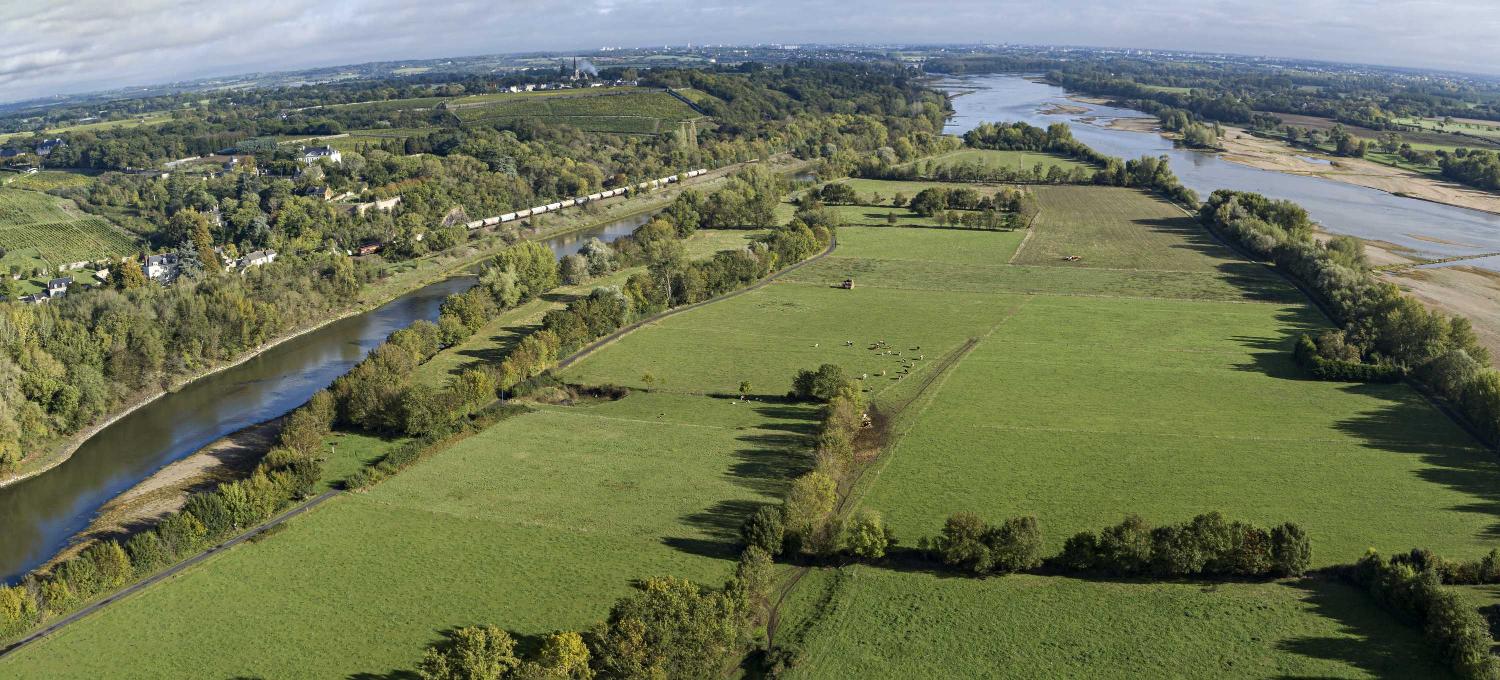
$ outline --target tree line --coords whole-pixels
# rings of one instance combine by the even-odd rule
[[[1022,122],[1007,123],[982,123],[964,134],[965,144],[973,148],[1007,150],[1018,150],[1053,153],[1084,162],[1097,167],[1090,180],[1094,184],[1107,186],[1138,187],[1158,192],[1190,208],[1198,206],[1198,198],[1194,191],[1183,186],[1171,171],[1166,156],[1156,157],[1144,156],[1138,159],[1126,161],[1100,153],[1073,137],[1070,128],[1064,123],[1052,123],[1045,130]]]
[[[1341,579],[1363,589],[1381,605],[1411,624],[1421,627],[1426,638],[1458,677],[1475,680],[1492,680],[1500,677],[1500,660],[1492,652],[1495,642],[1488,622],[1463,595],[1453,589],[1444,587],[1443,563],[1429,552],[1418,550],[1384,559],[1372,549],[1354,565],[1341,568],[1335,571]]]
[[[1393,367],[1452,403],[1476,429],[1480,437],[1493,444],[1500,442],[1500,373],[1490,367],[1490,352],[1479,342],[1468,319],[1432,311],[1391,283],[1378,280],[1370,271],[1360,241],[1351,237],[1336,237],[1320,244],[1305,210],[1291,202],[1272,200],[1258,194],[1223,190],[1215,191],[1199,212],[1202,219],[1252,255],[1274,261],[1279,269],[1304,285],[1326,306],[1339,328],[1297,345],[1304,364],[1340,368],[1335,362]],[[1390,374],[1386,369],[1357,372],[1346,366],[1326,377],[1379,379]]]
[[[313,496],[323,475],[324,440],[330,432],[334,417],[334,397],[325,389],[286,417],[276,442],[247,478],[219,484],[215,489],[192,495],[181,509],[160,520],[154,527],[136,533],[122,543],[117,539],[98,540],[44,572],[32,572],[17,586],[0,586],[0,639],[22,633],[49,619],[59,617],[129,583],[152,574],[266,520],[294,502]]]

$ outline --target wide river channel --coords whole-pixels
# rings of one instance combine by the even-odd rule
[[[943,81],[939,87],[960,95],[952,100],[956,112],[944,132],[959,135],[982,122],[1024,121],[1042,127],[1055,122],[1069,123],[1076,138],[1109,155],[1130,159],[1145,155],[1168,156],[1175,175],[1204,199],[1216,188],[1253,191],[1301,204],[1327,231],[1397,244],[1434,257],[1500,252],[1500,215],[1396,196],[1380,191],[1320,178],[1259,169],[1221,159],[1215,154],[1175,148],[1172,141],[1157,134],[1106,127],[1111,119],[1146,116],[1142,112],[1070,101],[1063,89],[1018,76],[1000,75],[958,78]],[[1500,257],[1464,263],[1500,270]],[[1062,105],[1087,109],[1086,113],[1045,113]]]
[[[420,319],[434,320],[444,297],[473,285],[473,277],[455,277],[411,292],[375,310],[334,323],[277,346],[247,362],[192,383],[124,417],[87,440],[68,461],[45,473],[0,490],[0,579],[12,580],[51,557],[88,524],[103,503],[169,464],[230,433],[288,412],[347,370],[390,333]],[[1249,190],[1299,202],[1329,231],[1392,242],[1435,257],[1500,251],[1500,216],[1411,199],[1319,178],[1261,170],[1223,160],[1211,154],[1179,149],[1161,135],[1108,128],[1108,119],[1143,116],[1140,112],[1069,101],[1062,89],[1015,76],[979,76],[943,81],[948,90],[966,93],[954,99],[955,114],[945,131],[958,135],[984,121],[1025,121],[1041,127],[1054,122],[1070,122],[1076,137],[1104,153],[1125,158],[1167,154],[1178,177],[1202,196],[1218,188]],[[594,235],[608,241],[629,233],[647,218],[638,216],[546,241],[559,257],[576,251]],[[1041,113],[1058,104],[1085,107],[1088,113]],[[1500,261],[1493,259],[1471,263],[1500,269]]]
[[[140,408],[92,436],[64,463],[46,472],[0,490],[0,580],[12,581],[51,557],[91,521],[101,505],[171,463],[234,431],[288,413],[349,369],[391,333],[418,320],[436,320],[442,300],[475,284],[473,276],[457,276],[420,288],[371,311],[344,319],[287,341],[239,365],[199,379]],[[577,252],[590,237],[610,241],[630,233],[650,217],[638,215],[600,226],[551,238],[543,242],[560,257]]]

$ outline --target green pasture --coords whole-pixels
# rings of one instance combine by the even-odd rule
[[[804,662],[789,676],[795,679],[957,677],[1008,678],[1070,677],[1085,678],[1324,678],[1447,677],[1447,670],[1417,631],[1399,622],[1354,588],[1330,581],[1207,584],[1172,582],[1095,581],[1023,575],[980,581],[862,566],[849,568],[832,606],[809,629]]]
[[[464,123],[506,123],[528,118],[533,118],[554,123],[564,123],[588,131],[651,134],[670,131],[678,122],[700,118],[699,114],[685,103],[663,91],[629,88],[593,88],[585,90],[481,95],[456,101],[449,106],[452,113]]]
[[[1077,168],[1089,168],[1090,166],[1061,156],[1042,152],[978,149],[963,149],[914,162],[921,168],[935,168],[960,165],[978,165],[991,169],[1030,170],[1039,165],[1044,167],[1059,166],[1066,170]]]
[[[804,470],[806,442],[816,416],[811,407],[638,393],[619,401],[578,407],[548,407],[507,420],[457,444],[370,490],[335,499],[265,540],[230,550],[166,583],[124,600],[0,662],[0,676],[18,678],[347,677],[362,673],[380,675],[414,667],[424,647],[451,627],[492,622],[522,635],[538,635],[560,628],[581,629],[603,618],[613,600],[630,592],[634,578],[672,574],[711,583],[726,579],[732,570],[738,524],[758,504],[780,498],[787,480]]]
[[[1099,529],[1129,513],[1171,523],[1211,509],[1262,524],[1297,521],[1313,536],[1315,566],[1351,562],[1371,546],[1388,553],[1420,545],[1459,560],[1487,553],[1500,526],[1500,470],[1492,456],[1408,387],[1308,381],[1289,361],[1292,340],[1327,323],[1290,287],[1191,228],[1176,208],[1136,191],[1038,186],[1043,215],[1028,233],[846,226],[834,254],[759,289],[663,319],[625,336],[561,373],[566,382],[648,387],[617,402],[537,408],[451,446],[370,490],[332,501],[265,541],[234,549],[0,661],[0,677],[341,677],[411,668],[425,646],[453,626],[491,622],[523,635],[588,626],[639,577],[668,573],[714,584],[729,574],[739,522],[758,503],[773,502],[806,466],[816,410],[779,401],[796,370],[834,361],[861,379],[868,396],[895,417],[897,438],[862,479],[859,506],[882,511],[905,547],[938,532],[945,515],[967,509],[993,520],[1024,514],[1038,516],[1050,552],[1075,531]],[[1315,580],[1264,583],[1095,581],[1030,575],[968,580],[895,564],[812,572],[786,600],[784,633],[805,638],[799,677],[1409,677],[1441,675],[1419,634],[1346,587]],[[330,468],[351,468],[391,443],[346,436]],[[960,359],[918,396],[942,357]],[[749,403],[713,395],[735,392],[742,380],[752,383]],[[889,196],[896,183],[850,180]]]

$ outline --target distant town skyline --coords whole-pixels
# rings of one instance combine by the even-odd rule
[[[199,78],[369,62],[500,53],[715,43],[1019,43],[1219,52],[1500,74],[1500,7],[1484,0],[1305,0],[1157,0],[1151,3],[1057,0],[1051,3],[875,0],[854,5],[847,2],[766,0],[742,5],[678,0],[587,0],[556,6],[527,2],[413,2],[409,0],[271,0],[255,3],[176,0],[15,0],[0,4],[0,102]]]

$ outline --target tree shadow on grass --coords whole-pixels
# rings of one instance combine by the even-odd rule
[[[383,673],[361,672],[346,676],[351,680],[420,680],[421,675],[414,670],[408,669],[398,669]],[[534,656],[541,647],[545,636],[523,634],[506,631],[516,641],[515,654],[521,658],[529,658]],[[440,632],[442,641],[451,641],[459,629],[455,627]],[[435,639],[431,644],[440,641]]]
[[[1237,335],[1230,338],[1244,348],[1249,355],[1249,361],[1235,366],[1237,370],[1263,374],[1275,378],[1289,380],[1312,380],[1311,376],[1296,364],[1293,358],[1294,343],[1301,335],[1318,331],[1327,327],[1313,316],[1311,312],[1288,309],[1276,313],[1276,331],[1263,335]]]
[[[462,349],[456,353],[460,356],[469,358],[475,361],[465,362],[449,372],[455,375],[478,364],[493,365],[498,365],[523,338],[530,335],[541,328],[540,324],[531,324],[524,326],[508,327],[502,332],[491,337],[492,345],[486,347]]]
[[[698,529],[704,536],[692,538],[671,537],[663,539],[663,543],[681,551],[696,555],[726,559],[735,559],[741,548],[740,530],[746,520],[760,508],[771,504],[747,500],[736,499],[719,502],[705,510],[687,515],[680,520],[687,525]]]
[[[812,409],[781,405],[759,405],[754,412],[770,420],[756,425],[755,429],[735,438],[743,445],[733,452],[734,461],[726,472],[727,479],[735,485],[749,490],[773,502],[785,495],[791,481],[812,468],[811,435],[817,430],[817,412]],[[663,543],[685,553],[733,560],[742,547],[739,535],[740,527],[757,509],[767,503],[744,500],[723,500],[704,510],[680,517],[680,522],[699,531],[701,535],[664,537]]]
[[[1301,590],[1313,613],[1338,622],[1351,637],[1298,637],[1280,641],[1276,645],[1279,650],[1306,657],[1337,662],[1356,668],[1375,677],[1388,678],[1430,677],[1434,673],[1445,675],[1442,663],[1423,640],[1419,629],[1405,625],[1392,614],[1380,608],[1369,596],[1352,586],[1326,578],[1307,578],[1285,583],[1284,587]],[[1288,679],[1302,676],[1282,675]]]
[[[1473,499],[1469,503],[1451,507],[1452,511],[1487,515],[1495,520],[1483,533],[1484,538],[1500,538],[1500,467],[1493,452],[1446,415],[1438,411],[1418,393],[1404,384],[1351,384],[1341,389],[1347,392],[1366,395],[1381,402],[1378,409],[1340,420],[1336,428],[1356,438],[1367,448],[1396,454],[1417,455],[1426,466],[1415,473],[1420,479],[1447,487]]]

